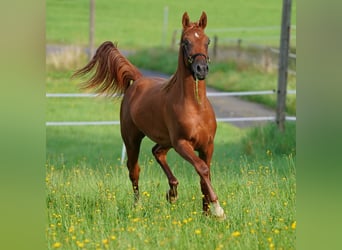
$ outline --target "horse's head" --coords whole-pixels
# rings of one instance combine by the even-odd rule
[[[187,12],[185,12],[182,19],[183,29],[181,40],[181,48],[183,52],[184,60],[185,64],[192,73],[195,80],[196,79],[201,80],[205,79],[209,69],[208,65],[209,61],[208,52],[208,47],[210,40],[204,32],[204,30],[207,24],[207,17],[205,12],[203,12],[198,22],[190,22]]]

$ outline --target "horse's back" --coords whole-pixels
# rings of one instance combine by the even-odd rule
[[[159,78],[155,77],[155,78],[144,77],[139,79],[132,83],[125,93],[124,97],[123,102],[129,104],[131,109],[142,109],[138,107],[147,107],[152,105],[161,104],[159,103],[162,99],[162,89],[163,85],[167,80],[163,78]]]

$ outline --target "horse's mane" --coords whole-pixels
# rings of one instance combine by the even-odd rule
[[[163,90],[166,92],[168,92],[177,81],[177,71],[176,73],[172,75],[170,79],[165,83],[164,82]]]
[[[88,64],[74,73],[72,77],[86,75],[95,69],[94,73],[87,82],[82,83],[82,88],[87,89],[94,88],[96,93],[111,95],[117,93],[121,94],[125,92],[128,87],[130,86],[131,82],[136,80],[142,76],[141,72],[122,55],[117,48],[117,44],[107,41],[102,44],[97,50],[94,56]]]

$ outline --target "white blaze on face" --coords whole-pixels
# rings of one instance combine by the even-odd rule
[[[197,32],[195,32],[195,37],[199,38],[199,36]]]

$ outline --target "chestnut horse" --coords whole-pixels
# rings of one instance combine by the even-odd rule
[[[121,133],[127,152],[127,165],[131,182],[133,187],[135,202],[139,200],[139,184],[138,186],[140,168],[138,162],[138,158],[142,139],[146,136],[156,143],[152,150],[153,155],[162,168],[168,178],[170,189],[165,196],[171,203],[177,201],[177,190],[178,182],[166,161],[167,152],[172,148],[181,156],[193,165],[200,177],[201,190],[203,194],[203,210],[206,215],[210,213],[223,219],[225,215],[212,186],[210,175],[210,167],[214,146],[214,138],[216,131],[216,119],[211,105],[206,96],[206,90],[205,79],[208,73],[208,65],[209,61],[208,52],[209,39],[204,32],[207,24],[207,17],[204,11],[198,22],[191,22],[186,11],[182,18],[183,31],[182,32],[178,58],[178,67],[176,73],[169,79],[144,77],[135,66],[126,59],[112,42],[104,42],[97,50],[95,55],[87,65],[75,72],[74,76],[81,76],[96,70],[83,87],[93,89],[98,93],[110,95],[119,93],[124,94],[120,112]],[[199,152],[197,156],[194,151]]]

